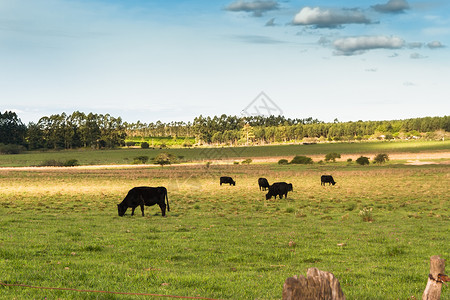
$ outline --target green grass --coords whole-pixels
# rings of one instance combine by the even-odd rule
[[[409,153],[444,151],[449,151],[450,147],[450,141],[409,141],[407,142],[374,142],[352,143],[331,143],[308,145],[283,145],[240,147],[208,148],[201,148],[183,149],[179,148],[169,149],[133,149],[99,150],[95,151],[83,149],[79,150],[36,152],[28,152],[23,154],[11,155],[0,155],[0,166],[34,166],[39,165],[44,161],[52,159],[60,161],[66,161],[70,159],[77,159],[81,165],[126,164],[132,164],[135,157],[142,156],[147,156],[152,159],[162,152],[168,152],[173,154],[178,157],[183,157],[181,161],[213,160],[234,158],[241,159],[246,158],[269,157],[275,156],[280,157],[292,157],[296,155],[321,155],[325,156],[327,153],[334,152],[342,154],[357,154],[362,153],[366,154],[411,152]]]
[[[284,280],[293,275],[306,273],[307,268],[314,267],[331,272],[338,278],[347,299],[399,299],[420,298],[425,287],[429,270],[429,258],[434,254],[449,259],[450,215],[448,197],[448,165],[409,166],[391,165],[359,167],[336,164],[285,167],[272,164],[243,166],[177,167],[118,170],[71,170],[0,171],[0,282],[40,286],[207,297],[226,299],[280,299]],[[171,210],[166,218],[162,218],[158,207],[146,207],[146,217],[130,216],[129,210],[124,217],[118,217],[116,206],[131,187],[141,185],[168,187]],[[143,299],[139,297],[43,290],[0,286],[0,299]],[[282,181],[292,182],[295,190],[285,199],[267,201],[256,185],[260,176],[268,177],[269,182]],[[331,173],[337,182],[337,186],[320,186],[320,174]],[[222,175],[229,175],[236,179],[236,186],[219,186],[218,177]],[[363,221],[360,211],[371,207],[372,222]],[[450,297],[449,289],[444,286],[442,300]]]

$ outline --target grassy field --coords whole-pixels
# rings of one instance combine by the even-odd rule
[[[0,155],[0,167],[21,166],[35,166],[39,165],[43,162],[52,159],[60,161],[65,161],[76,158],[81,165],[127,164],[133,163],[135,157],[142,156],[147,156],[152,159],[162,152],[168,152],[173,154],[178,157],[182,157],[181,161],[218,160],[266,157],[282,157],[291,158],[296,155],[325,155],[331,152],[336,152],[342,154],[357,154],[361,153],[368,154],[386,153],[390,154],[407,152],[412,153],[429,152],[450,151],[450,141],[406,141],[401,142],[374,142],[352,143],[331,143],[307,145],[284,145],[241,147],[210,148],[174,149],[133,149],[99,150],[95,151],[87,149],[66,151],[28,152],[28,153],[13,155]]]
[[[206,297],[225,299],[280,299],[284,280],[294,274],[305,274],[309,266],[331,272],[338,278],[348,299],[419,299],[426,285],[431,255],[438,255],[449,260],[450,214],[448,197],[449,165],[408,166],[397,164],[363,167],[334,164],[303,166],[279,166],[275,164],[200,167],[180,166],[119,170],[46,169],[31,171],[0,170],[0,281],[38,286]],[[168,188],[171,211],[162,219],[158,207],[146,207],[146,215],[118,217],[116,204],[122,200],[129,189],[138,185],[163,186]],[[145,297],[8,287],[0,287],[0,299],[143,299]],[[270,182],[281,181],[293,182],[294,190],[287,199],[267,200],[257,186],[257,178],[265,176]],[[235,187],[219,186],[218,178],[221,174],[233,176],[237,183]],[[320,174],[334,175],[337,186],[320,186]],[[450,289],[444,285],[442,299],[450,299]]]

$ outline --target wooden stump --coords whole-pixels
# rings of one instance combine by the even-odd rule
[[[430,259],[430,272],[427,284],[421,300],[439,300],[441,295],[442,282],[441,278],[445,272],[445,260],[440,258],[439,256],[432,256]]]
[[[330,300],[345,300],[345,297],[341,289],[339,282],[332,273],[322,271],[316,268],[309,268],[307,272],[307,279],[303,275],[287,278],[284,284],[282,298],[284,300],[313,300],[317,299]]]

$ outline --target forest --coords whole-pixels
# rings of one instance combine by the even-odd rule
[[[231,116],[225,115],[210,117],[198,116],[191,122],[170,122],[166,123],[159,121],[147,123],[138,122],[134,123],[124,122],[121,117],[114,117],[108,114],[85,113],[77,111],[70,114],[64,113],[41,117],[37,123],[31,122],[26,126],[15,112],[6,111],[0,114],[0,143],[1,149],[24,149],[28,150],[45,149],[64,149],[87,148],[99,149],[125,146],[127,141],[136,140],[152,137],[179,138],[194,138],[197,145],[209,144],[220,145],[256,145],[276,143],[334,141],[357,141],[373,139],[385,140],[398,139],[443,139],[450,130],[450,116],[414,118],[401,120],[341,122],[337,120],[327,123],[313,118],[297,119],[292,119],[281,116]],[[182,145],[187,147],[194,146],[189,141]],[[9,145],[15,145],[16,147],[5,147]]]

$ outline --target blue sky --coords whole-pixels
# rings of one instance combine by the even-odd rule
[[[263,90],[287,118],[311,117],[326,121],[384,120],[428,116],[441,116],[450,114],[450,0],[425,1],[399,0],[343,1],[297,0],[221,1],[81,0],[0,0],[0,110],[13,110],[26,123],[54,113],[70,113],[75,110],[120,116],[127,122],[190,121],[197,115],[239,115]]]

